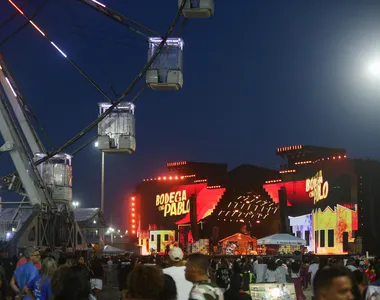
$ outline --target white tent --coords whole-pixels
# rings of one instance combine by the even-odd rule
[[[103,250],[103,253],[108,254],[119,254],[124,253],[127,251],[108,245],[106,245]]]
[[[257,244],[260,245],[306,245],[306,241],[303,239],[294,236],[290,234],[275,234],[257,240]]]

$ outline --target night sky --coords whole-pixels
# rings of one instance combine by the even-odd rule
[[[152,177],[165,174],[165,161],[187,160],[226,163],[232,168],[244,163],[276,168],[280,164],[274,150],[279,146],[298,144],[345,147],[350,157],[367,157],[380,159],[380,78],[371,77],[367,69],[368,64],[380,56],[380,2],[375,0],[359,2],[355,0],[317,1],[300,1],[218,0],[216,4],[215,16],[211,19],[190,20],[184,31],[184,88],[177,92],[163,92],[146,90],[136,103],[137,151],[131,155],[106,155],[106,212],[122,218],[119,207],[124,196],[132,192],[135,184],[145,177]],[[97,103],[105,100],[31,25],[0,47],[24,97],[28,100],[49,137],[44,139],[49,150],[64,143],[98,116]],[[118,93],[122,93],[147,61],[147,44],[142,37],[75,0],[50,0],[35,20],[57,45],[110,95],[115,97],[110,86]],[[99,207],[101,155],[92,145],[76,155],[73,162],[74,188],[74,200],[80,201],[82,207]],[[163,34],[167,29],[177,10],[177,1],[104,0],[108,6]],[[10,23],[0,29],[0,41],[26,21],[18,14]],[[2,0],[0,6],[0,24],[16,11],[6,0]],[[8,155],[2,155],[0,159],[1,176],[14,169]],[[30,1],[25,10],[31,16],[42,0]],[[85,138],[68,150],[73,150],[83,143]],[[2,192],[3,201],[13,197]],[[28,1],[17,0],[18,5]]]

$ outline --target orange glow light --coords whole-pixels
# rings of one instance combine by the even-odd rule
[[[135,234],[135,231],[133,229],[132,234]]]
[[[135,223],[135,220],[133,218],[132,223]]]
[[[132,217],[136,216],[134,215],[136,214],[132,213]]]
[[[134,201],[135,199],[135,197],[132,197],[131,200]]]
[[[133,206],[135,206],[135,203],[130,204]]]
[[[132,211],[135,211],[135,208],[132,208]]]

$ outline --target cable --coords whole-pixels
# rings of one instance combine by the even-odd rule
[[[177,35],[179,37],[181,37],[183,33],[185,27],[188,21],[188,18],[184,18],[184,19],[181,25]]]
[[[96,135],[94,136],[84,144],[82,145],[78,148],[69,154],[72,156],[76,156],[75,155],[86,147],[94,142],[98,137],[98,135]]]
[[[131,23],[136,26],[144,30],[157,37],[161,37],[162,36],[158,33],[139,23],[113,10],[109,8],[104,4],[94,0],[78,0],[81,2],[85,4],[99,12],[100,12],[115,21],[125,26],[132,31],[142,36],[147,39],[150,37],[140,31],[132,27],[128,24],[122,21],[124,20]]]
[[[90,82],[101,95],[108,101],[112,103],[111,99],[110,99],[102,89],[77,65],[47,36],[31,19],[27,17],[24,13],[12,0],[8,0],[9,3],[26,19],[44,38],[48,40],[55,49],[73,66],[86,80]]]
[[[183,8],[188,0],[183,0],[181,5],[178,10],[173,20],[161,42],[154,53],[151,58],[145,65],[140,72],[135,78],[131,84],[124,92],[108,109],[89,125],[80,132],[70,140],[52,152],[42,159],[37,161],[35,165],[38,165],[53,157],[55,155],[61,152],[73,144],[83,136],[91,130],[99,123],[109,114],[110,114],[115,107],[132,91],[153,63],[154,61],[160,53],[162,49],[165,45],[167,40],[175,28],[182,13]]]
[[[29,22],[26,22],[23,24],[10,34],[3,39],[0,43],[0,47],[10,40],[13,37],[27,26]],[[36,17],[46,4],[47,4],[48,0],[45,0],[37,9],[33,15],[32,15],[30,19],[32,20]],[[16,14],[17,16],[17,13]]]
[[[1,24],[0,25],[0,29],[6,25],[16,17],[17,17],[17,13],[15,13],[13,14]],[[27,0],[26,3],[24,3],[21,7],[24,9],[28,2]]]

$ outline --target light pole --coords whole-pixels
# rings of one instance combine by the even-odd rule
[[[105,191],[104,187],[105,179],[105,155],[103,151],[101,151],[101,199],[100,208],[103,213],[104,213],[104,199]],[[95,142],[95,147],[98,147],[98,142]]]
[[[103,151],[101,151],[101,196],[100,207],[101,211],[103,214],[104,216],[104,207],[105,189],[105,155]],[[101,245],[101,237],[103,237],[103,243],[105,243],[105,231],[103,227],[102,234],[99,233],[99,237],[100,243]],[[98,143],[96,140],[95,145],[95,147],[99,148],[98,147]]]

